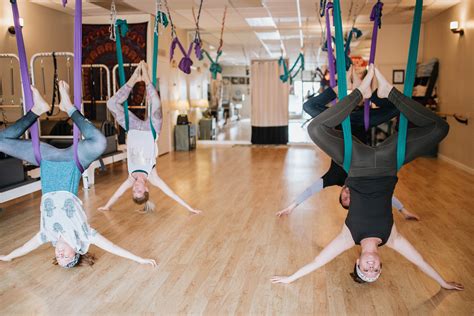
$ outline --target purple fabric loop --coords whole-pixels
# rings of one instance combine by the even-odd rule
[[[375,61],[376,48],[377,44],[378,31],[381,26],[381,22],[383,3],[379,1],[373,6],[370,17],[370,20],[374,22],[372,35],[370,55],[369,60],[369,64],[373,64]],[[364,104],[364,124],[365,130],[368,130],[370,125],[370,101],[365,99]]]
[[[170,49],[170,62],[173,58],[176,47],[177,45],[181,51],[183,55],[183,57],[180,61],[178,66],[184,73],[189,74],[191,73],[191,67],[193,64],[193,62],[190,57],[193,48],[194,42],[195,41],[191,42],[191,44],[187,52],[185,50],[183,46],[179,40],[178,37],[175,37],[172,42]]]
[[[325,17],[326,23],[327,42],[328,62],[328,67],[330,75],[330,85],[333,89],[336,85],[335,72],[335,59],[333,54],[332,45],[331,27],[330,20],[329,10],[334,8],[332,2],[328,2],[326,6],[326,19]]]
[[[74,104],[77,110],[80,111],[82,103],[82,0],[76,0],[75,5],[74,30]],[[80,131],[78,127],[74,124],[73,131],[73,137],[74,159],[77,166],[79,170],[83,173],[84,169],[79,160],[78,153],[78,147],[80,136]]]
[[[14,25],[19,57],[20,65],[21,80],[23,88],[24,96],[25,110],[28,111],[33,107],[33,98],[31,89],[30,84],[31,86],[28,70],[28,65],[22,32],[19,22],[19,14],[18,7],[16,1],[11,1],[12,7]],[[40,143],[39,136],[38,128],[38,124],[36,121],[29,129],[31,136],[32,143],[35,157],[37,164],[40,165],[41,161]]]
[[[198,60],[202,60],[203,58],[201,43],[202,42],[198,39],[197,38],[194,42],[194,46],[195,54],[196,58],[198,58]]]

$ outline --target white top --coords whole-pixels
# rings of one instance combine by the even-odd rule
[[[129,130],[127,134],[127,159],[129,175],[133,173],[133,172],[140,171],[147,173],[149,175],[156,163],[156,158],[158,154],[158,149],[157,144],[151,132],[152,131]]]
[[[42,196],[41,205],[41,218],[39,238],[41,243],[52,242],[54,247],[60,236],[78,253],[83,254],[87,253],[89,247],[98,233],[90,227],[87,221],[87,217],[83,209],[81,200],[72,193],[65,191],[48,192]]]

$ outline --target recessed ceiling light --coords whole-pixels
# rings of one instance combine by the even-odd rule
[[[216,49],[215,46],[211,45],[209,45],[209,48],[212,50]]]
[[[245,18],[245,19],[249,26],[254,27],[276,27],[275,22],[274,24],[273,18],[269,17],[262,17],[258,18]]]
[[[260,40],[280,40],[281,37],[279,31],[275,31],[273,32],[255,32],[255,33]]]

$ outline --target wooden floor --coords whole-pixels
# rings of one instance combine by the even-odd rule
[[[160,265],[156,269],[116,257],[92,246],[91,250],[99,257],[93,268],[83,267],[66,271],[49,263],[54,254],[51,246],[43,246],[33,253],[9,263],[0,263],[0,314],[133,314],[151,312],[165,315],[186,314],[224,315],[228,314],[253,315],[271,314],[292,315],[314,314],[321,315],[406,315],[472,315],[474,311],[474,177],[441,161],[419,159],[402,170],[396,193],[408,208],[421,216],[422,222],[405,222],[396,214],[395,219],[400,231],[417,247],[427,260],[448,279],[463,283],[467,289],[463,292],[440,290],[439,286],[408,262],[389,249],[381,249],[384,271],[379,281],[371,285],[355,284],[349,276],[358,249],[352,249],[318,271],[289,285],[272,285],[269,280],[271,276],[289,274],[310,261],[339,231],[346,213],[337,203],[337,189],[331,188],[304,203],[288,218],[278,219],[273,214],[287,204],[310,183],[325,171],[329,162],[324,154],[310,146],[277,147],[223,146],[202,148],[194,152],[171,153],[158,159],[158,170],[163,179],[192,205],[205,211],[202,216],[192,216],[156,189],[150,190],[158,207],[156,213],[145,215],[134,212],[135,207],[128,196],[122,198],[114,210],[106,215],[95,211],[126,176],[126,164],[118,163],[97,177],[95,187],[87,192],[80,192],[92,226],[114,242],[142,256],[156,258]],[[7,253],[33,236],[39,228],[39,195],[35,194],[14,203],[9,203],[0,214],[0,253]]]

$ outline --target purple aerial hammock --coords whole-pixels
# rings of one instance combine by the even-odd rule
[[[375,57],[377,42],[378,31],[381,27],[381,23],[383,3],[379,0],[378,0],[376,4],[373,6],[370,17],[370,20],[374,22],[373,27],[371,46],[369,61],[369,64],[373,64],[375,60]],[[364,126],[367,131],[369,129],[370,113],[370,101],[365,99],[364,104]]]
[[[188,50],[186,51],[179,39],[176,33],[175,27],[173,22],[167,0],[164,1],[166,7],[169,20],[171,26],[171,30],[172,42],[170,48],[170,61],[173,60],[174,54],[176,47],[180,47],[179,48],[183,55],[183,57],[180,61],[178,66],[180,70],[187,74],[191,74],[191,66],[193,65],[193,61],[191,59],[191,55],[194,47],[196,57],[199,59],[202,59],[201,41],[199,31],[199,21],[203,3],[203,0],[200,1],[199,9],[197,17],[195,20],[196,24],[196,32],[194,40],[190,44]]]
[[[74,103],[76,108],[80,111],[82,102],[82,70],[81,72],[82,64],[82,0],[76,0],[75,9],[74,42]],[[20,69],[24,95],[25,108],[28,112],[33,106],[33,100],[30,85],[30,80],[28,72],[28,66],[26,57],[26,53],[22,31],[19,22],[20,17],[16,0],[10,0],[12,7],[14,25],[20,63]],[[30,127],[30,133],[36,161],[39,166],[41,163],[40,141],[39,137],[38,124],[36,123]],[[74,125],[73,134],[74,159],[77,166],[81,173],[85,171],[80,162],[78,156],[78,145],[80,137],[80,131],[76,125]],[[63,5],[66,5],[67,0],[62,0]]]

